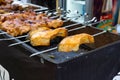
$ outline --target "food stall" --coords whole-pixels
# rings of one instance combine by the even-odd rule
[[[94,27],[98,22],[91,23],[91,21],[87,21],[83,23],[78,22],[71,19],[72,18],[67,16],[62,15],[68,12],[66,10],[65,13],[61,13],[50,10],[45,7],[41,6],[37,6],[32,4],[29,4],[30,5],[26,7],[21,9],[21,5],[16,7],[18,11],[13,12],[14,8],[14,6],[12,12],[5,9],[4,8],[4,13],[0,14],[0,48],[0,64],[5,67],[8,71],[10,75],[10,78],[16,80],[112,80],[113,77],[119,72],[120,66],[119,49],[120,45],[120,36],[111,32],[98,28]],[[73,47],[74,43],[77,42],[78,38],[80,41],[75,44],[80,44],[76,46],[78,47]],[[65,44],[62,44],[62,41],[66,39],[69,39]],[[87,35],[87,37],[83,38],[82,39],[81,34]],[[28,4],[21,4],[24,6],[28,5]],[[32,7],[37,7],[37,9]],[[58,11],[61,9],[57,8],[55,9],[59,9]],[[68,43],[66,43],[70,41],[72,42]],[[80,37],[75,37],[75,36],[79,36]],[[66,47],[66,45],[68,46],[70,47]],[[83,42],[86,41],[88,42]],[[69,49],[71,48],[72,50]]]

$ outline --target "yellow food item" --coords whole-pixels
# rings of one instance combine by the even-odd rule
[[[64,28],[59,28],[52,30],[54,29],[49,29],[45,27],[42,27],[37,30],[31,31],[30,34],[30,43],[34,46],[49,46],[50,44],[50,40],[58,36],[65,37],[67,36],[67,30]]]
[[[84,33],[80,34],[78,34],[71,36],[69,36],[63,39],[60,43],[58,47],[58,51],[64,52],[77,51],[79,50],[79,46],[82,44],[87,43],[94,43],[94,37],[91,35]]]

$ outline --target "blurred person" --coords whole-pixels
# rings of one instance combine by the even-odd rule
[[[114,5],[113,8],[114,6],[113,11],[113,25],[114,25],[118,24],[118,19],[120,18],[118,18],[120,15],[119,16],[120,8],[120,0],[116,0]]]
[[[93,0],[93,16],[97,18],[97,20],[100,20],[101,14],[103,13],[101,13],[104,0]],[[98,7],[98,5],[99,5],[99,6]]]

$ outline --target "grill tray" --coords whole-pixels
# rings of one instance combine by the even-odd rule
[[[85,46],[82,46],[80,50],[76,52],[68,52],[70,53],[59,52],[56,50],[51,51],[49,52],[38,55],[39,56],[46,60],[56,64],[62,63],[75,58],[81,56],[85,54],[87,54],[91,52],[91,50],[88,50],[83,47]],[[112,33],[106,32],[106,33],[96,36],[95,37],[95,43],[91,45],[88,44],[84,45],[93,49],[92,51],[97,50],[95,49],[100,48],[106,46],[107,46],[107,45],[117,41],[120,40],[120,37],[117,35]],[[26,49],[32,53],[40,52],[41,51],[52,48],[57,46],[59,42],[55,43],[52,43],[51,46],[47,47],[34,47],[29,44],[31,43],[26,43],[19,45],[22,47]],[[92,35],[98,33],[102,31],[103,30],[98,29],[94,27],[87,26],[87,27],[73,31],[69,32],[69,36],[72,35],[82,33],[87,33]],[[21,38],[23,39],[18,39],[12,40],[15,42],[20,42],[25,40],[25,38]],[[67,29],[69,30],[75,28],[83,26],[81,25],[75,25],[77,26],[73,26]],[[69,24],[73,24],[74,22],[68,22],[63,25],[66,26]],[[9,37],[13,37],[11,36],[7,34],[5,35],[4,36],[8,38],[8,37],[11,38]],[[51,56],[54,56],[54,58],[49,57]]]

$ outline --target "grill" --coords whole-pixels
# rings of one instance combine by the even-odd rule
[[[70,60],[83,55],[86,54],[90,53],[90,52],[102,47],[106,46],[107,45],[120,40],[120,37],[117,35],[109,32],[105,32],[105,33],[95,36],[95,43],[91,45],[89,44],[85,44],[80,46],[80,50],[76,52],[72,52],[66,53],[62,52],[58,52],[57,49],[52,50],[41,54],[39,55],[37,55],[44,59],[51,62],[56,64],[63,63]],[[102,30],[96,28],[91,26],[88,26],[81,28],[82,25],[79,24],[75,25],[73,24],[77,24],[75,22],[71,22],[69,21],[65,23],[64,26],[71,26],[72,27],[68,27],[67,29],[69,30],[68,36],[69,36],[81,33],[87,33],[92,35],[102,32]],[[23,47],[32,53],[40,52],[42,51],[56,47],[60,41],[59,38],[57,38],[53,41],[51,41],[51,45],[47,47],[39,46],[41,47],[33,47],[29,42],[21,44],[19,45]],[[12,41],[17,42],[21,42],[26,40],[26,38],[21,38],[19,39],[15,39]],[[3,35],[8,38],[8,37],[11,38],[13,37],[7,34]],[[2,33],[4,32],[2,31],[1,31]],[[71,25],[72,25],[74,26],[72,26]]]
[[[95,75],[97,76],[97,73],[99,74],[99,71],[97,72],[97,67],[101,65],[106,60],[110,60],[114,59],[111,57],[115,57],[114,62],[118,58],[118,54],[119,55],[117,51],[119,51],[119,47],[120,47],[118,44],[120,43],[120,36],[117,35],[109,32],[105,32],[103,33],[95,36],[95,43],[93,44],[84,44],[80,46],[80,50],[76,52],[72,52],[66,53],[62,52],[58,52],[57,49],[51,50],[43,53],[39,55],[36,55],[39,57],[42,64],[40,65],[44,65],[49,66],[51,73],[49,76],[51,76],[49,80],[85,80],[97,80],[92,78],[94,74]],[[69,36],[72,35],[82,33],[87,33],[93,35],[97,34],[104,31],[96,28],[92,26],[81,27],[84,25],[71,21],[66,21],[62,27],[66,27],[69,31]],[[51,45],[48,47],[33,47],[29,42],[18,45],[17,46],[21,47],[33,54],[34,53],[40,52],[42,51],[56,47],[60,41],[60,38],[57,38],[53,41],[51,41]],[[15,39],[12,40],[12,42],[22,42],[26,40],[26,38],[22,38],[18,39],[17,38],[11,36],[7,34],[5,34],[1,36],[1,38],[6,37],[4,38],[15,38]],[[107,74],[100,79],[105,80]],[[39,74],[41,75],[41,76],[46,74],[43,73]],[[113,54],[115,50],[116,54],[113,55]],[[100,58],[104,59],[99,61],[98,59],[102,59]],[[108,72],[112,67],[109,67],[109,68]],[[4,31],[0,31],[2,34],[3,32]],[[104,69],[100,69],[103,71],[104,71]],[[92,73],[93,71],[93,74],[89,74]],[[113,64],[114,63],[110,64],[113,65]],[[106,66],[105,69],[107,69]],[[88,71],[90,72],[85,72]],[[46,71],[45,73],[47,73]],[[89,77],[86,77],[87,76]]]

